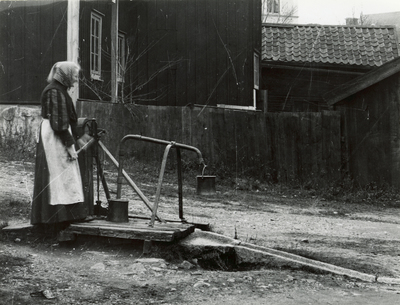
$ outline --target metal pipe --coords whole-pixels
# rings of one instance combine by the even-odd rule
[[[141,136],[142,135],[125,135],[127,136],[123,137],[120,143],[120,156],[125,154],[124,148],[124,144],[127,140],[132,139],[160,144],[167,145],[171,143],[170,141]],[[191,150],[197,153],[199,159],[199,163],[201,164],[205,164],[203,159],[202,154],[198,148],[184,144],[174,142],[174,147],[189,150]]]
[[[145,204],[150,210],[151,211],[153,211],[151,205],[150,201],[148,199],[141,191],[133,181],[123,169],[121,172],[123,176],[135,191]],[[99,140],[98,143],[99,145],[107,155],[115,166],[119,169],[119,164],[118,162],[108,150],[103,143]],[[157,219],[161,221],[163,221],[160,217],[156,215]]]
[[[78,154],[82,151],[88,148],[93,145],[96,141],[97,140],[93,138],[76,151],[77,155]]]
[[[150,225],[152,228],[154,225],[155,217],[158,207],[161,191],[164,173],[165,171],[166,163],[170,149],[175,145],[172,141],[170,144],[168,144],[164,152],[163,158],[160,171],[158,183],[156,193],[156,195],[151,218]]]
[[[158,144],[167,145],[165,151],[158,183],[155,202],[152,211],[152,215],[151,219],[150,226],[154,226],[154,220],[158,207],[161,189],[162,182],[167,158],[170,148],[183,149],[194,151],[197,155],[199,159],[199,164],[203,164],[204,168],[206,166],[200,150],[195,147],[179,143],[164,140],[141,136],[142,135],[127,135],[122,138],[120,142],[119,159],[118,171],[117,186],[117,198],[120,198],[121,194],[123,170],[123,166],[124,158],[126,153],[125,148],[125,142],[128,140],[137,140],[154,143]],[[182,199],[180,196],[179,207],[179,216],[184,222],[183,215]],[[181,164],[179,164],[178,173],[178,183],[182,184],[180,171],[181,169]],[[179,191],[182,192],[182,186],[180,185]],[[180,151],[179,153],[178,153],[180,158]]]

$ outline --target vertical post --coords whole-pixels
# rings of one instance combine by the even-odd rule
[[[68,0],[67,17],[67,60],[72,61],[78,64],[79,52],[79,15],[80,1],[74,0]],[[79,83],[73,87],[73,89],[69,92],[75,105],[76,101],[79,97]]]
[[[117,199],[121,199],[122,193],[123,174],[123,169],[125,152],[122,142],[120,146],[119,157],[118,173],[117,182]]]
[[[268,112],[268,90],[261,90],[261,98],[263,102],[263,112],[266,113]]]
[[[111,100],[113,103],[117,103],[118,91],[117,73],[118,61],[118,16],[119,4],[119,0],[113,0],[112,8],[111,31]]]
[[[178,190],[179,214],[179,218],[182,220],[180,221],[185,221],[184,217],[183,216],[183,192],[182,173],[182,167],[181,152],[179,147],[176,148],[177,156],[177,161],[178,181]]]

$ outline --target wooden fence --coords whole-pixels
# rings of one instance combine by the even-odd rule
[[[136,134],[191,145],[200,149],[206,162],[212,170],[219,174],[229,175],[233,177],[252,176],[257,179],[294,184],[304,184],[310,181],[328,182],[340,178],[341,153],[340,116],[339,112],[305,113],[266,113],[250,111],[237,111],[225,109],[195,107],[171,107],[128,105],[86,101],[79,101],[77,107],[79,117],[93,117],[97,119],[99,126],[107,130],[107,134],[102,140],[113,154],[117,157],[120,139],[127,134]],[[161,160],[164,147],[154,144],[136,141],[129,144],[129,151],[137,160],[148,161]],[[196,158],[192,152],[185,152],[183,157],[186,163]]]

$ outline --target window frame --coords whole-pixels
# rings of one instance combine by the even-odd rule
[[[259,90],[260,86],[260,55],[258,52],[254,52],[253,55],[253,87],[254,89]]]
[[[102,38],[102,17],[99,13],[91,12],[90,27],[90,73],[91,79],[96,80],[101,80],[101,72]],[[97,32],[95,32],[96,29],[94,28],[97,24]],[[97,49],[95,41],[96,39],[97,45]]]
[[[274,14],[280,14],[280,0],[267,0],[267,13]]]
[[[118,45],[117,64],[117,81],[120,82],[124,82],[124,74],[123,67],[125,67],[125,61],[126,41],[126,37],[125,33],[119,31],[118,36]]]

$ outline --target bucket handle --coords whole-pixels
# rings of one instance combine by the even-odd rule
[[[202,179],[204,179],[204,173],[205,169],[207,166],[207,165],[203,163],[202,175]]]

